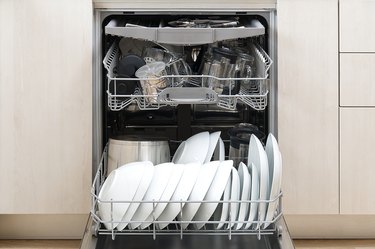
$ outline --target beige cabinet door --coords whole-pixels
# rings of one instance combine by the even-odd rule
[[[341,214],[375,214],[375,196],[374,192],[375,186],[375,145],[375,108],[341,108],[340,123],[340,138],[341,142],[340,149],[340,164],[341,180],[340,184],[341,194],[340,203],[341,201]]]
[[[371,0],[340,0],[340,52],[375,52],[375,34],[374,30],[375,24],[375,1]]]
[[[61,1],[39,0],[1,0],[0,5],[0,188],[1,195],[0,214],[76,214],[89,212],[91,172],[92,108],[91,56],[92,48],[92,4],[90,0],[71,0]]]
[[[340,106],[375,106],[375,72],[374,68],[375,62],[375,53],[340,53]]]
[[[339,210],[338,155],[338,18],[338,0],[279,0],[278,6],[278,136],[283,158],[283,169],[284,213],[289,214],[337,214]]]

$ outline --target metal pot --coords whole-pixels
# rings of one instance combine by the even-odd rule
[[[249,143],[251,135],[253,134],[258,137],[261,141],[265,138],[265,134],[259,130],[257,126],[251,124],[245,123],[240,123],[230,130],[229,131],[230,138],[229,159],[234,161],[233,165],[237,168],[240,162],[247,164],[248,161]]]
[[[151,161],[154,165],[170,161],[170,150],[167,138],[146,137],[136,136],[120,136],[122,137],[111,138],[109,139],[108,160],[108,167],[107,174],[119,167],[127,163],[137,161]]]

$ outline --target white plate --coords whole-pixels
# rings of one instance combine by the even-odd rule
[[[207,155],[210,139],[210,137],[209,132],[205,131],[207,132],[202,132],[194,135],[192,136],[188,139],[180,144],[180,145],[177,149],[173,157],[172,162],[178,164],[184,164],[188,163],[197,162],[203,164],[205,159]]]
[[[253,163],[251,163],[248,168],[251,176],[251,196],[250,200],[252,201],[256,201],[259,200],[259,175],[257,167],[255,167]],[[248,219],[249,223],[246,224],[245,229],[248,229],[251,225],[252,223],[250,222],[256,220],[258,208],[258,203],[254,202],[252,202],[250,205],[249,217]]]
[[[214,153],[216,146],[217,148],[218,141],[220,137],[221,132],[219,131],[217,132],[211,133],[209,139],[209,144],[208,151],[206,157],[204,161],[204,163],[206,163],[210,161]]]
[[[153,178],[145,195],[144,196],[143,201],[148,201],[159,200],[163,193],[167,185],[172,174],[172,167],[175,165],[172,163],[164,163],[155,166]],[[134,221],[134,223],[130,223],[129,226],[132,229],[134,229],[141,225],[142,222],[152,213],[153,209],[153,203],[141,203],[130,221]]]
[[[198,178],[188,199],[188,201],[198,201],[193,203],[186,203],[183,208],[182,215],[179,217],[181,222],[187,222],[181,225],[185,230],[189,223],[193,218],[200,207],[200,203],[204,198],[215,176],[217,170],[220,164],[220,161],[213,161],[202,165]]]
[[[222,203],[218,205],[222,208],[221,209],[219,213],[220,217],[220,222],[217,226],[216,229],[220,229],[224,226],[226,221],[228,220],[229,212],[229,205],[228,201],[230,200],[231,190],[232,181],[232,177],[230,176],[228,179],[224,192],[224,193],[221,200],[225,202]]]
[[[133,198],[133,201],[142,201],[143,198],[152,180],[154,172],[154,166],[151,164],[144,164],[145,168],[142,176],[141,181]],[[122,231],[127,225],[135,213],[140,203],[135,202],[130,204],[126,212],[122,218],[122,223],[118,224],[117,229],[117,230]]]
[[[216,160],[223,161],[225,160],[225,148],[223,140],[220,137],[219,140],[217,144],[214,152],[213,158],[216,162]]]
[[[171,170],[172,170],[172,174],[164,191],[162,195],[159,200],[160,201],[170,201],[170,199],[175,191],[176,188],[183,174],[185,166],[184,164],[175,164]],[[141,229],[145,229],[147,227],[152,224],[152,221],[157,219],[164,210],[168,204],[168,202],[161,202],[156,205],[154,210],[146,219],[147,222],[141,224]]]
[[[132,201],[137,190],[142,178],[145,169],[149,168],[152,163],[148,161],[144,162],[137,162],[126,164],[122,166],[111,172],[105,181],[100,191],[98,196],[99,200],[104,201]],[[112,221],[121,221],[123,216],[126,212],[130,204],[131,203],[113,203],[113,205],[110,203],[103,203],[99,201],[98,204],[98,209],[100,218],[104,221],[111,221],[112,217],[114,219]],[[119,223],[117,222],[113,224],[108,222],[104,222],[105,227],[108,229],[114,229]],[[113,212],[111,216],[111,208]]]
[[[159,223],[158,225],[159,229],[163,229],[172,221],[176,218],[185,204],[184,201],[186,201],[188,198],[198,178],[202,165],[197,163],[185,164],[185,168],[182,176],[170,200],[171,201],[176,201],[176,203],[169,203],[157,220],[162,221],[168,221],[165,223]],[[182,201],[182,203],[177,203],[177,201]]]
[[[282,162],[281,155],[278,144],[275,138],[272,134],[269,134],[267,139],[266,146],[266,153],[268,158],[268,162],[270,171],[269,177],[270,183],[269,199],[272,200],[276,198],[279,194],[281,189],[282,167]],[[264,224],[263,228],[267,228],[274,217],[274,215],[278,205],[278,200],[269,203],[268,206],[265,221],[268,221]]]
[[[251,177],[248,170],[246,165],[242,162],[241,161],[238,168],[238,172],[240,179],[240,183],[241,201],[249,201],[250,199],[251,178]],[[249,211],[249,203],[244,202],[240,204],[238,219],[237,220],[238,222],[236,226],[236,230],[238,230],[245,225],[244,220],[246,222]]]
[[[201,229],[205,224],[209,220],[213,214],[222,196],[225,189],[226,184],[230,176],[231,171],[233,164],[233,160],[228,160],[220,163],[214,178],[204,198],[204,201],[213,201],[216,203],[202,203],[193,219],[195,221],[202,221],[204,222],[195,224],[195,229]]]
[[[232,184],[231,189],[230,200],[233,201],[230,205],[229,216],[228,220],[230,220],[230,227],[234,228],[232,227],[236,224],[235,221],[237,220],[238,216],[239,208],[240,204],[235,201],[239,201],[241,197],[240,184],[240,178],[238,172],[235,168],[232,168],[232,181],[231,179]],[[229,225],[228,223],[228,227],[229,229]]]
[[[269,176],[269,172],[268,161],[266,153],[260,141],[255,135],[251,135],[249,146],[249,151],[248,162],[249,166],[252,163],[256,166],[260,176],[259,178],[260,184],[259,190],[260,189],[259,199],[264,201],[268,200]],[[260,202],[258,206],[258,213],[259,215],[257,220],[261,222],[265,220],[267,209],[268,204],[264,202]],[[256,228],[258,230],[260,224],[259,222]]]

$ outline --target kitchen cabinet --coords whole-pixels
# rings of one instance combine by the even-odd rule
[[[0,183],[1,197],[0,214],[85,214],[86,218],[90,207],[90,201],[92,130],[92,85],[91,79],[92,53],[92,4],[90,0],[49,1],[45,0],[1,0],[0,5],[0,157]],[[42,218],[35,221],[42,222]]]
[[[340,53],[340,106],[375,106],[375,72],[373,69],[373,65],[375,65],[375,53]]]
[[[340,52],[375,52],[375,33],[373,32],[375,24],[375,1],[369,0],[340,0],[340,15],[339,13],[340,21]]]
[[[283,190],[284,194],[283,203],[284,213],[298,215],[339,214],[339,199],[338,128],[338,0],[279,0],[278,6],[278,137],[283,157]]]
[[[341,144],[340,149],[341,175],[340,190],[341,214],[375,214],[375,197],[373,191],[375,188],[375,184],[374,180],[375,170],[374,164],[375,160],[374,146],[375,136],[375,108],[341,108],[340,113],[340,136]]]

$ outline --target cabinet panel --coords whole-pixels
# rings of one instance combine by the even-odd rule
[[[375,1],[371,0],[340,0],[340,52],[375,52],[375,34],[373,31],[375,24]]]
[[[341,144],[340,149],[341,183],[341,214],[375,214],[375,194],[374,196],[375,183],[374,179],[375,173],[375,155],[374,151],[375,131],[375,108],[341,108],[340,123],[341,123],[340,132],[340,136]]]
[[[373,70],[373,65],[375,65],[375,54],[366,54],[340,53],[340,102],[341,106],[375,106],[375,70]]]
[[[283,158],[283,171],[284,211],[288,214],[337,214],[339,210],[338,161],[338,44],[338,6],[337,1],[317,0],[319,1],[281,0],[278,4],[278,64],[279,68],[278,93],[278,136]]]
[[[92,4],[90,0],[49,1],[45,0],[2,0],[0,4],[0,152],[0,182],[1,198],[0,213],[7,214],[56,213],[88,213],[90,204],[91,160],[92,106],[91,57],[92,47]]]

